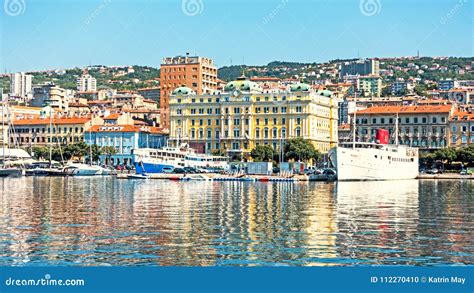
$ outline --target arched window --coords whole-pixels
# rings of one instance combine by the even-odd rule
[[[278,131],[276,127],[275,126],[272,130],[272,134],[273,138],[278,138]]]
[[[268,138],[269,136],[269,129],[268,128],[264,128],[264,138]]]
[[[260,130],[261,129],[257,128],[255,130],[255,138],[258,138],[256,139],[260,138]]]
[[[301,135],[301,128],[299,127],[298,126],[295,130],[296,137],[300,137]]]
[[[196,138],[196,135],[195,130],[193,127],[191,130],[191,138]]]
[[[286,138],[286,129],[284,126],[281,130],[281,138]]]

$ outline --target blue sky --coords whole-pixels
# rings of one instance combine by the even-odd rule
[[[311,62],[320,62],[340,58],[404,56],[420,54],[426,56],[473,56],[474,38],[473,29],[473,0],[343,0],[339,1],[321,0],[240,0],[177,0],[173,1],[149,0],[2,0],[0,19],[0,71],[7,72],[65,68],[94,64],[117,65],[139,64],[158,67],[163,56],[174,56],[188,52],[213,58],[218,67],[233,64],[244,64],[260,65],[276,60]],[[20,5],[20,10],[15,10],[11,3]]]

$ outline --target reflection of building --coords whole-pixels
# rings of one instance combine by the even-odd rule
[[[394,143],[395,139],[396,114],[398,113],[399,144],[401,144],[428,149],[445,147],[448,146],[448,120],[453,110],[452,105],[428,105],[424,106],[388,106],[372,107],[357,112],[357,140],[366,142],[375,141],[376,130],[381,128],[388,129],[391,137],[390,143]]]
[[[474,143],[474,112],[454,112],[449,121],[449,134],[450,138],[449,141],[451,146],[466,146]]]
[[[169,127],[169,98],[173,90],[183,85],[191,89],[199,95],[212,93],[213,91],[217,89],[217,69],[212,60],[213,59],[195,56],[190,56],[187,53],[186,56],[180,56],[164,58],[160,70],[160,83],[161,91],[160,96],[161,120],[164,127]]]
[[[299,137],[310,140],[319,151],[326,152],[337,143],[337,101],[333,99],[330,91],[315,91],[309,85],[300,83],[291,85],[287,90],[271,93],[264,92],[260,86],[244,77],[240,77],[235,81],[229,82],[224,89],[224,93],[217,95],[196,95],[190,88],[184,87],[177,88],[170,97],[170,139],[190,142],[193,147],[209,153],[215,150],[225,150],[232,155],[247,154],[258,144],[269,145],[278,150],[285,139]]]

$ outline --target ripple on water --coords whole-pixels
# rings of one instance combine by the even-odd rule
[[[447,201],[442,195],[454,188],[473,189],[473,182],[464,182],[461,187],[453,181],[348,182],[328,183],[173,182],[157,180],[138,182],[105,177],[95,178],[39,178],[26,177],[19,179],[0,179],[0,265],[61,265],[72,266],[147,265],[262,266],[397,265],[402,264],[419,265],[474,264],[474,199],[461,192],[451,192]]]

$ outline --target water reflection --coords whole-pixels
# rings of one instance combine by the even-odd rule
[[[0,179],[0,265],[168,265],[204,266],[227,265],[307,265],[428,264],[474,263],[474,209],[471,181],[410,181],[376,182],[304,183],[189,182],[116,180],[112,178],[36,178]]]

